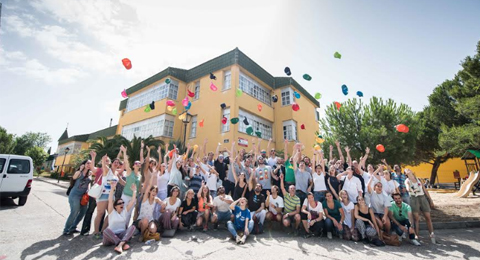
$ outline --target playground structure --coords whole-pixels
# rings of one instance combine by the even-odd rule
[[[475,196],[475,192],[480,189],[480,176],[479,172],[480,164],[480,150],[467,150],[462,157],[462,161],[464,159],[466,168],[469,173],[469,177],[462,185],[459,191],[454,195],[457,197],[465,198],[469,196],[471,191]]]

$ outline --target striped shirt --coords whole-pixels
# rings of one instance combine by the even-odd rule
[[[290,213],[295,211],[297,206],[300,207],[300,199],[298,196],[294,195],[293,197],[288,193],[287,192],[284,196],[284,212],[286,213]]]

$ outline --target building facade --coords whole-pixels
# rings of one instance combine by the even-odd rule
[[[311,148],[316,140],[314,134],[318,129],[318,114],[319,102],[291,77],[274,77],[237,48],[231,51],[188,70],[170,67],[126,90],[128,97],[120,103],[120,117],[116,133],[130,139],[134,136],[147,137],[151,135],[168,143],[172,139],[184,139],[185,124],[178,118],[185,110],[182,101],[187,95],[189,91],[193,93],[193,97],[188,97],[192,107],[187,111],[193,116],[186,128],[186,143],[202,145],[205,139],[208,139],[207,151],[216,150],[217,143],[221,143],[223,148],[230,148],[232,142],[236,142],[237,149],[245,148],[248,152],[252,145],[252,138],[257,136],[247,134],[247,125],[242,121],[246,118],[253,130],[261,133],[261,148],[265,149],[269,138],[273,139],[271,147],[281,151],[284,147],[283,139],[290,139],[289,152],[296,141],[302,142],[306,146],[305,153],[311,155]],[[176,103],[177,115],[167,109],[167,100],[172,100]],[[153,101],[155,102],[155,109],[145,113],[145,108]],[[299,104],[300,110],[292,111],[293,102]],[[230,118],[239,118],[238,124],[231,124]],[[294,96],[294,91],[302,95],[298,100]],[[278,103],[271,100],[275,94],[278,98]],[[210,72],[216,76],[215,80],[210,78]],[[237,89],[241,89],[242,95],[237,94]],[[225,116],[227,124],[221,123]],[[305,131],[301,128],[303,123]],[[226,107],[221,107],[222,102]]]

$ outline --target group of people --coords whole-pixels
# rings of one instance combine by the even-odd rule
[[[271,229],[274,222],[296,236],[302,233],[305,238],[325,236],[330,240],[335,235],[343,239],[381,245],[395,237],[399,241],[408,238],[413,245],[421,245],[418,240],[420,213],[424,215],[432,242],[436,243],[429,210],[435,206],[422,182],[407,168],[403,173],[398,165],[391,168],[384,159],[377,167],[366,163],[369,153],[369,148],[358,161],[351,159],[349,147],[345,147],[346,161],[339,142],[336,142],[339,159],[333,158],[333,146],[330,146],[329,157],[325,158],[323,151],[314,149],[312,159],[303,153],[304,148],[301,143],[296,143],[288,157],[288,140],[284,141],[284,157],[277,156],[274,148],[270,149],[271,138],[268,142],[266,150],[260,150],[261,139],[252,139],[252,150],[248,152],[244,149],[237,151],[235,143],[231,143],[231,149],[222,150],[219,142],[215,152],[206,152],[207,139],[197,152],[198,146],[188,147],[182,155],[176,147],[162,156],[160,146],[158,150],[159,158],[152,158],[150,148],[141,144],[140,159],[130,166],[127,149],[121,145],[119,154],[113,161],[105,155],[101,160],[101,167],[94,167],[96,153],[92,151],[90,160],[84,161],[74,175],[69,197],[71,212],[65,224],[64,236],[78,232],[82,235],[89,235],[93,213],[96,207],[97,212],[94,222],[94,238],[103,239],[103,245],[115,245],[114,250],[120,254],[129,248],[128,241],[138,232],[140,241],[159,240],[161,236],[173,236],[176,230],[190,230],[200,229],[206,232],[211,225],[216,230],[219,224],[224,223],[237,244],[244,244],[249,234],[263,234],[265,220]],[[101,186],[101,194],[96,197],[90,197],[87,204],[80,202],[92,185]],[[76,229],[82,219],[83,223],[81,230]]]

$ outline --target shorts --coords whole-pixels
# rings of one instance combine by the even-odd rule
[[[205,211],[202,212],[198,211],[197,215],[197,219],[204,216],[205,215]],[[209,217],[211,217],[212,213],[209,209]]]
[[[268,213],[267,211],[267,215],[269,212],[272,216],[271,220],[272,222],[276,222],[277,220],[277,216],[278,216],[282,217],[282,213],[280,213],[274,214],[273,212],[269,211]]]
[[[226,221],[230,221],[231,220],[232,212],[230,211],[223,212],[217,211],[216,213],[218,222]]]
[[[286,218],[287,219],[290,221],[290,225],[291,224],[295,223],[295,217],[296,213],[295,215],[291,215]]]
[[[109,194],[102,194],[97,200],[97,202],[108,201]]]
[[[422,196],[411,196],[410,199],[410,204],[412,211],[412,213],[426,212],[430,212],[431,210],[430,205],[425,195],[420,195]]]
[[[382,213],[374,213],[374,215],[380,219],[382,219],[384,216],[384,214]]]
[[[134,226],[140,231],[140,228],[139,224],[141,220],[139,219],[135,220],[132,224]],[[158,231],[159,226],[160,228],[160,223],[158,221],[154,220],[150,221],[149,223],[150,225],[150,222],[153,222],[156,226]]]

